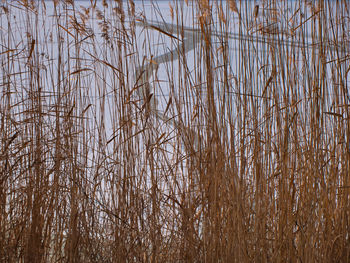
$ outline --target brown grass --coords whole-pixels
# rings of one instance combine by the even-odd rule
[[[350,65],[349,4],[345,1],[290,1],[291,10],[287,10],[287,2],[264,0],[254,5],[249,2],[229,0],[227,5],[219,1],[200,0],[170,3],[174,29],[155,24],[146,27],[147,15],[139,11],[147,3],[128,1],[103,1],[102,6],[91,0],[89,9],[80,7],[73,1],[54,1],[54,14],[50,13],[45,1],[5,1],[1,3],[0,44],[1,90],[0,109],[0,262],[350,262],[350,146],[349,77]],[[193,6],[193,28],[189,31],[183,15]],[[152,11],[162,20],[155,0]],[[164,41],[168,43],[166,47],[153,45]],[[162,63],[163,55],[168,52],[167,63]],[[195,42],[192,52],[185,49]]]

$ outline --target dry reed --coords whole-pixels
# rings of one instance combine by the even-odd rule
[[[172,24],[163,23],[156,1],[150,2],[159,22],[147,22],[147,14],[138,11],[146,2],[121,1],[90,1],[89,7],[79,7],[76,1],[55,0],[51,14],[46,1],[3,1],[1,5],[0,36],[1,84],[0,107],[0,262],[350,262],[350,118],[349,107],[350,35],[349,6],[347,1],[260,1],[254,5],[248,1],[215,1],[201,0],[170,3]],[[186,26],[184,15],[186,8],[193,11],[193,27]],[[161,42],[168,43],[166,48],[154,45]]]

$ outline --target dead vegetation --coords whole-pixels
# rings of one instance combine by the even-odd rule
[[[158,22],[147,22],[147,14],[139,11],[146,3],[129,1],[91,1],[88,7],[80,7],[77,1],[55,1],[51,10],[45,1],[6,1],[1,2],[0,39],[1,93],[0,104],[0,262],[350,262],[350,141],[349,106],[350,36],[349,5],[347,1],[277,1],[263,0],[254,5],[249,1],[190,1],[170,3],[172,24],[165,24],[158,12]],[[193,11],[193,26],[186,25],[184,15],[186,8]],[[153,46],[166,41],[167,48]],[[158,10],[155,0],[153,8],[155,14]]]

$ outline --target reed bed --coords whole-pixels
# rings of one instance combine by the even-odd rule
[[[161,13],[157,2],[109,1],[89,1],[85,7],[72,0],[56,0],[51,2],[27,0],[11,1],[3,0],[1,4],[0,43],[1,80],[0,113],[0,262],[350,262],[350,117],[349,106],[350,36],[349,5],[347,1],[227,1],[190,0],[169,2],[171,21]],[[142,11],[150,4],[153,17]],[[186,13],[192,17],[191,23],[186,22]]]

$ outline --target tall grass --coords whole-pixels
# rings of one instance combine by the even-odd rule
[[[170,2],[171,18],[164,17],[156,2],[110,1],[90,1],[86,8],[71,0],[55,0],[51,9],[48,2],[31,0],[5,1],[1,3],[0,46],[1,78],[0,113],[0,262],[350,262],[350,117],[349,106],[350,36],[349,5],[347,1],[261,1],[257,2],[229,0],[225,2],[203,0]],[[153,17],[144,11],[150,3]],[[188,25],[187,15],[193,18]]]

